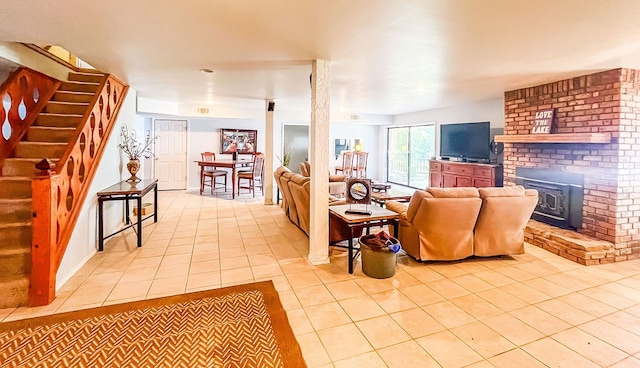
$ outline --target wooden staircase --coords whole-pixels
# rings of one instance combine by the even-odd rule
[[[33,210],[32,201],[32,180],[36,173],[35,164],[44,158],[48,158],[56,163],[64,154],[68,146],[76,136],[76,130],[91,107],[90,103],[99,91],[100,84],[106,75],[93,72],[79,72],[69,74],[69,81],[63,82],[22,138],[15,147],[14,153],[4,160],[1,170],[0,187],[0,309],[25,305],[29,304],[29,282],[31,271],[32,223]]]

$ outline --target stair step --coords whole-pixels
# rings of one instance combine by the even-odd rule
[[[35,167],[36,163],[40,162],[42,158],[8,158],[4,161],[1,172],[3,176],[24,177],[33,178],[36,174],[38,170]]]
[[[87,92],[95,93],[95,92],[99,87],[98,83],[83,82],[69,81],[63,81],[60,85],[59,90],[64,91]]]
[[[31,221],[32,217],[33,208],[32,207],[32,200],[29,198],[23,198],[19,199],[0,199],[0,222],[10,223]]]
[[[65,91],[56,91],[53,97],[53,101],[74,102],[84,102],[86,103],[91,102],[94,96],[94,93],[83,92]]]
[[[72,72],[70,73],[69,74],[69,80],[72,81],[87,82],[96,83],[100,83],[104,78],[104,74],[92,73],[84,73],[82,72],[78,73]]]
[[[30,141],[68,143],[74,135],[77,129],[73,127],[52,127],[34,126],[30,126],[27,132],[26,139]]]
[[[3,273],[3,277],[12,276],[28,276],[31,271],[31,249],[4,249],[0,248],[0,269]]]
[[[28,301],[29,283],[30,285],[29,277],[25,276],[16,276],[12,277],[0,277],[0,295],[3,295],[0,299],[0,309],[7,308],[13,308],[28,305]]]
[[[5,249],[3,250],[30,248],[32,240],[32,232],[31,221],[28,222],[0,223],[0,249]]]
[[[82,121],[82,115],[70,114],[58,114],[40,113],[36,118],[34,125],[40,126],[61,127],[71,127],[75,128],[79,126]]]
[[[84,114],[88,108],[89,103],[67,102],[53,101],[49,101],[44,107],[42,112],[48,113],[65,114],[84,115]]]
[[[54,160],[59,159],[64,153],[68,145],[67,143],[32,142],[22,141],[17,143],[14,156],[17,158],[40,158],[38,159],[47,158]]]
[[[27,198],[32,198],[31,189],[31,177],[18,177],[0,176],[0,198],[10,199]]]

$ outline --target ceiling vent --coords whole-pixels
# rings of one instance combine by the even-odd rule
[[[209,114],[210,110],[209,108],[203,107],[199,107],[201,108],[197,108],[197,113],[200,114]]]
[[[352,114],[350,117],[351,120],[356,121],[360,119],[359,115],[355,114]]]

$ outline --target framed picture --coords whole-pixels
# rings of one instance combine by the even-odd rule
[[[241,154],[254,153],[257,151],[256,145],[257,143],[257,130],[221,129],[221,135],[220,154],[229,154],[236,152]]]
[[[346,195],[346,203],[351,204],[370,204],[371,200],[371,179],[350,178],[347,180]]]

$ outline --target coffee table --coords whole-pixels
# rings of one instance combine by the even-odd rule
[[[329,206],[329,212],[330,216],[334,216],[337,220],[347,225],[351,232],[348,242],[348,270],[351,275],[354,267],[353,262],[361,250],[359,248],[355,248],[353,243],[354,239],[354,228],[361,227],[366,228],[369,234],[369,228],[373,226],[381,226],[387,224],[394,224],[394,232],[393,237],[397,238],[397,234],[399,222],[399,214],[389,210],[375,206],[368,206],[367,210],[371,211],[371,215],[351,214],[345,212],[356,205],[334,205],[336,206]],[[333,246],[345,248],[344,246],[333,244],[329,244]],[[359,208],[363,205],[357,205]]]
[[[387,192],[387,190],[391,188],[391,185],[390,184],[375,182],[377,183],[372,183],[371,186],[372,192]]]
[[[405,192],[393,191],[394,190],[386,192],[371,192],[371,198],[372,202],[380,205],[380,207],[384,207],[385,202],[390,200],[394,200],[402,202],[407,202],[411,200],[412,195]]]

